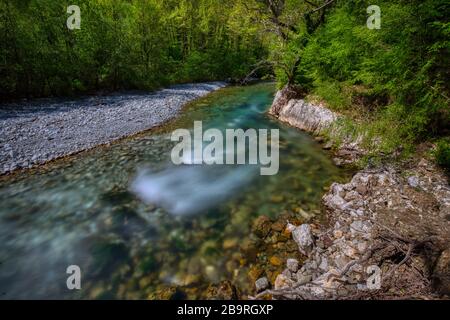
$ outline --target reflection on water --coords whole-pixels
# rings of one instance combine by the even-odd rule
[[[167,291],[173,292],[173,286],[183,286],[183,297],[194,298],[202,296],[200,292],[210,283],[229,279],[244,292],[249,289],[248,268],[251,262],[241,248],[251,236],[250,225],[259,214],[274,217],[284,212],[293,212],[306,219],[320,212],[318,205],[324,187],[343,176],[316,143],[308,136],[292,128],[286,127],[266,117],[265,113],[273,98],[274,88],[273,84],[260,84],[243,88],[226,88],[190,105],[179,119],[159,129],[60,161],[35,171],[2,178],[0,192],[0,290],[1,298],[117,298],[122,299],[165,298]],[[209,127],[222,128],[280,128],[280,172],[274,176],[260,176],[259,171],[249,166],[226,167],[188,166],[174,167],[170,165],[170,152],[174,143],[170,141],[170,132],[177,128],[192,128],[194,120],[201,120]],[[69,291],[66,286],[66,267],[75,264],[82,269],[82,291]]]

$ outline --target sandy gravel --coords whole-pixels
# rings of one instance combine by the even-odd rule
[[[27,168],[44,163],[50,160],[88,149],[149,129],[175,117],[186,103],[203,96],[226,85],[222,82],[177,85],[149,94],[138,93],[134,94],[129,93],[87,97],[73,100],[51,99],[41,99],[30,102],[0,104],[0,174],[4,174],[20,168]]]

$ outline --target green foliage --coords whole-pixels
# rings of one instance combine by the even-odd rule
[[[442,139],[437,142],[437,144],[436,149],[434,155],[436,159],[437,163],[447,170],[450,174],[450,140],[448,139]]]
[[[449,3],[443,0],[407,1],[399,0],[395,1],[381,0],[376,3],[381,9],[381,30],[371,30],[366,27],[367,14],[366,9],[372,2],[359,0],[346,2],[341,1],[328,13],[324,24],[316,30],[303,49],[301,63],[295,78],[297,83],[313,84],[312,93],[323,99],[333,108],[356,120],[358,135],[362,137],[367,147],[375,153],[389,154],[400,149],[407,153],[412,151],[417,143],[437,135],[444,135],[450,123],[448,119],[449,105],[449,88],[448,84],[450,65],[449,46],[450,24],[448,20]],[[446,115],[446,121],[437,120]]]
[[[380,0],[376,3],[381,9],[381,30],[367,29],[367,7],[372,4],[369,0],[335,1],[319,10],[315,10],[315,1],[293,0],[164,0],[79,0],[82,20],[80,30],[69,31],[66,26],[68,1],[38,0],[2,0],[0,4],[0,96],[12,97],[74,94],[102,89],[153,89],[166,84],[244,77],[258,64],[265,61],[272,66],[280,87],[287,83],[297,85],[326,101],[333,108],[355,120],[354,125],[342,124],[343,130],[363,138],[363,143],[374,153],[390,154],[400,150],[411,152],[418,142],[434,137],[448,135],[449,119],[450,38],[449,3],[444,0]]]
[[[101,0],[81,0],[76,3],[81,8],[81,30],[70,30],[66,27],[67,7],[73,2],[48,0],[2,0],[0,4],[0,32],[2,39],[0,46],[0,95],[9,97],[63,95],[103,89],[109,90],[126,89],[151,89],[172,83],[224,79],[231,77],[242,78],[265,53],[258,31],[252,26],[250,18],[244,15],[242,2],[237,0],[224,1],[216,0]]]
[[[318,80],[318,79],[314,81],[314,93],[323,99],[329,104],[333,106],[337,110],[341,110],[347,108],[350,102],[348,97],[342,92],[342,84],[336,81],[324,80]]]

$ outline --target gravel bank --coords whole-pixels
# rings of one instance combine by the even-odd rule
[[[298,250],[303,256],[301,260],[287,259],[284,270],[274,279],[260,278],[255,281],[257,295],[251,298],[271,297],[277,299],[435,299],[450,297],[450,189],[447,176],[429,157],[430,146],[424,145],[417,149],[415,156],[407,161],[359,170],[347,184],[333,183],[321,200],[328,218],[328,225],[317,226],[312,223],[285,223],[280,229],[285,234],[289,234],[298,246]],[[333,116],[321,106],[315,106],[296,99],[287,88],[277,93],[270,113],[279,119],[308,132],[321,135],[322,128],[327,127],[337,115]],[[349,139],[336,147],[336,156],[340,163],[354,163],[365,151],[358,147],[358,142]]]
[[[178,85],[149,94],[118,94],[103,96],[95,96],[72,100],[50,99],[42,99],[31,102],[0,104],[0,175],[22,168],[28,168],[51,160],[95,147],[151,128],[161,124],[175,117],[186,103],[201,97],[226,85],[222,82]]]

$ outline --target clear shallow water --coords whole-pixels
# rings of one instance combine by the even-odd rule
[[[229,279],[245,293],[251,287],[246,273],[251,263],[240,250],[240,246],[250,235],[251,222],[260,215],[275,217],[284,212],[293,212],[303,219],[307,220],[320,213],[319,204],[323,189],[333,181],[341,179],[346,174],[334,166],[328,156],[308,135],[272,120],[264,114],[272,102],[275,87],[271,84],[260,84],[248,87],[223,89],[188,106],[180,118],[162,127],[119,142],[52,163],[37,170],[0,179],[0,297],[4,299],[17,298],[110,298],[127,299],[158,298],[169,286],[182,286],[188,298],[201,297],[200,292],[207,284]],[[174,167],[170,165],[170,151],[174,144],[170,139],[170,133],[177,128],[192,128],[194,120],[202,120],[205,127],[225,128],[280,128],[280,172],[274,176],[261,176],[249,166],[241,166],[222,168],[203,166]],[[144,177],[165,201],[154,204],[145,203],[130,191],[137,177]],[[74,264],[80,266],[82,273],[82,290],[69,291],[66,286],[66,267]],[[172,206],[189,207],[188,214],[170,214]],[[147,169],[145,177],[138,174]]]

